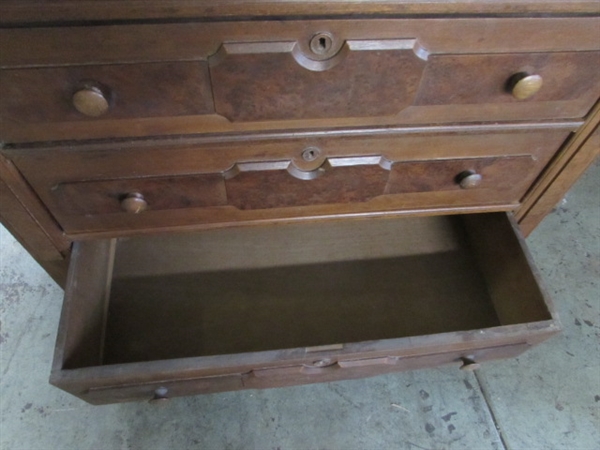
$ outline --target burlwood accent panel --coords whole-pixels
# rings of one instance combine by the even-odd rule
[[[242,172],[234,177],[226,181],[228,204],[242,210],[281,208],[284,207],[363,202],[384,194],[386,183],[389,177],[389,171],[377,164],[362,164],[356,166],[328,167],[315,179],[304,180],[293,177],[287,170],[259,171]]]
[[[586,114],[600,95],[600,78],[597,71],[600,66],[600,52],[579,52],[573,53],[478,55],[432,55],[428,61],[415,105],[474,104],[502,104],[513,110],[515,119],[525,117],[530,103],[546,102],[563,117],[580,117]],[[515,73],[537,74],[543,78],[543,84],[538,93],[526,100],[517,100],[510,92],[508,82]]]
[[[0,70],[0,113],[2,120],[18,124],[44,122],[66,122],[131,118],[182,116],[213,113],[213,106],[207,64],[203,62],[174,62],[167,63],[131,64],[9,70]],[[107,113],[97,118],[89,118],[77,111],[73,105],[73,94],[87,84],[99,85],[105,88],[109,109]]]
[[[217,54],[209,58],[216,112],[232,121],[250,121],[382,116],[394,115],[411,104],[417,91],[426,61],[417,55],[418,50],[416,40],[378,40],[337,42],[337,38],[324,34],[321,42],[316,38],[316,46],[323,45],[322,51],[329,53],[327,60],[312,52],[307,54],[294,42],[282,42],[247,44],[225,44]]]
[[[506,199],[513,197],[513,201],[519,199],[518,194],[524,188],[523,183],[531,179],[531,174],[537,164],[531,156],[512,157],[476,158],[457,160],[443,160],[415,162],[399,162],[393,164],[386,192],[390,194],[398,193],[438,191],[461,191],[460,176],[467,172],[471,172],[481,175],[482,179],[480,185],[475,188],[487,190],[491,201],[499,200],[495,193],[503,191]]]
[[[159,210],[207,207],[227,204],[225,188],[221,174],[203,174],[194,176],[125,179],[59,184],[54,191],[61,208],[67,215],[76,214],[100,214],[123,213],[120,203],[128,193],[141,193],[152,209]]]

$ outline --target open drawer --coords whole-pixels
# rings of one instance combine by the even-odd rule
[[[77,242],[74,248],[58,336],[51,383],[89,402],[96,404],[136,400],[162,400],[169,397],[248,388],[261,388],[353,378],[452,363],[471,370],[484,360],[515,356],[559,331],[557,318],[539,283],[525,245],[509,215],[495,213],[469,215],[333,221],[208,230],[203,232]]]

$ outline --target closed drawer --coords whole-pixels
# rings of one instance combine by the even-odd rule
[[[2,31],[2,42],[7,42],[0,58],[0,138],[5,142],[18,142],[272,130],[393,125],[408,125],[583,118],[600,96],[600,47],[589,36],[597,30],[598,18],[571,19],[353,20],[185,24],[47,29]],[[60,43],[67,39],[75,44],[70,53],[62,51]],[[29,52],[21,51],[20,41],[28,42]],[[122,42],[122,49],[102,42]]]
[[[162,229],[178,227],[204,227],[235,223],[350,215],[374,215],[421,211],[447,211],[474,208],[513,209],[569,133],[563,129],[546,129],[541,131],[431,133],[422,135],[392,134],[350,137],[341,136],[251,140],[236,142],[199,143],[191,146],[161,146],[160,142],[138,147],[80,147],[6,151],[68,234],[118,233],[146,229]]]
[[[508,216],[500,213],[455,216],[327,222],[205,231],[201,233],[78,242],[74,247],[51,380],[53,384],[95,404],[250,388],[262,388],[360,377],[449,363],[469,369],[483,360],[514,356],[560,330],[551,306],[539,285],[525,246]]]

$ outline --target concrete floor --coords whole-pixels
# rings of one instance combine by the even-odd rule
[[[98,406],[89,405],[47,384],[62,298],[62,292],[2,227],[0,231],[0,278],[1,413],[0,448],[4,450],[163,449],[489,449],[535,450],[539,449],[600,450],[600,164],[596,163],[527,241],[548,290],[555,300],[565,332],[516,359],[485,364],[477,374],[464,373],[452,367],[390,375],[362,380],[270,390],[236,392],[174,399],[161,409],[144,403]]]

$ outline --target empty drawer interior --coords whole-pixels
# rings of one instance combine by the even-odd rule
[[[197,233],[127,238],[76,243],[68,290],[63,368],[69,369],[90,366],[329,345],[470,330],[553,319],[521,243],[506,214],[496,214],[324,222],[214,230]]]

